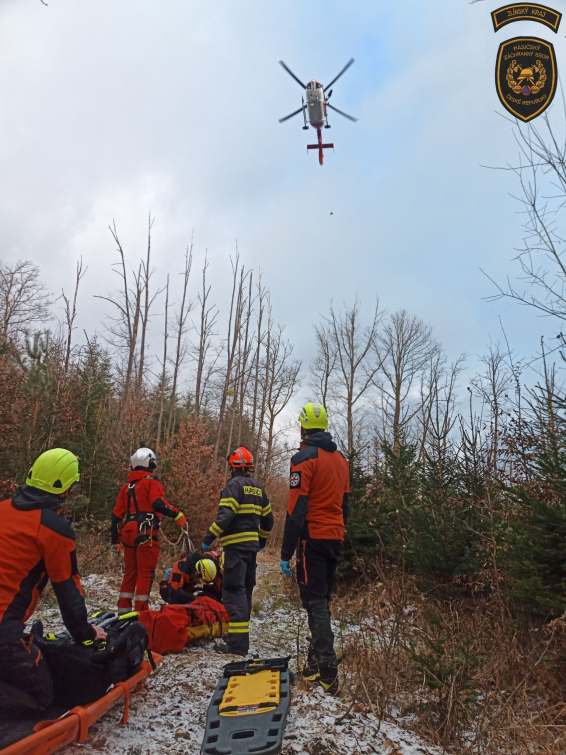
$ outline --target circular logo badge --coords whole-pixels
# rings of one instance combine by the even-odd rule
[[[300,475],[297,473],[292,473],[290,477],[290,486],[292,487],[296,487],[300,485]]]

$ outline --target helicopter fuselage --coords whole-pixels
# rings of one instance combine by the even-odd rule
[[[311,80],[307,85],[305,90],[306,98],[306,107],[308,116],[307,121],[316,129],[320,129],[325,123],[327,119],[326,104],[323,86],[315,80]]]

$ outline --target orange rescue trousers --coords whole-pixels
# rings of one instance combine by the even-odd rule
[[[149,597],[160,553],[160,547],[157,539],[157,535],[149,532],[149,540],[138,545],[134,544],[138,538],[138,530],[137,523],[129,523],[122,529],[122,543],[124,550],[125,573],[123,579],[118,602],[118,613],[123,614],[132,611],[132,602],[135,598],[134,611],[141,611],[149,608]]]

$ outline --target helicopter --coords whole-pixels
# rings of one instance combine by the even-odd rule
[[[329,129],[327,107],[353,122],[358,120],[328,103],[328,101],[332,94],[331,86],[339,79],[354,62],[352,57],[337,76],[326,86],[313,79],[306,85],[293,73],[283,61],[279,61],[280,64],[293,79],[305,90],[306,100],[302,97],[302,107],[278,121],[282,123],[302,112],[304,120],[303,130],[308,130],[310,125],[317,131],[318,143],[307,145],[307,150],[318,149],[319,153],[319,162],[322,167],[324,160],[324,149],[330,148],[334,149],[334,143],[322,143],[322,127]],[[327,95],[323,94],[325,90],[329,90]]]

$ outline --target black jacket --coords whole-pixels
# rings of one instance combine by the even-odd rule
[[[210,545],[218,537],[223,547],[234,545],[256,550],[264,546],[273,527],[274,520],[269,500],[263,486],[250,476],[235,474],[228,482],[221,494],[218,516],[203,539],[203,544]]]

